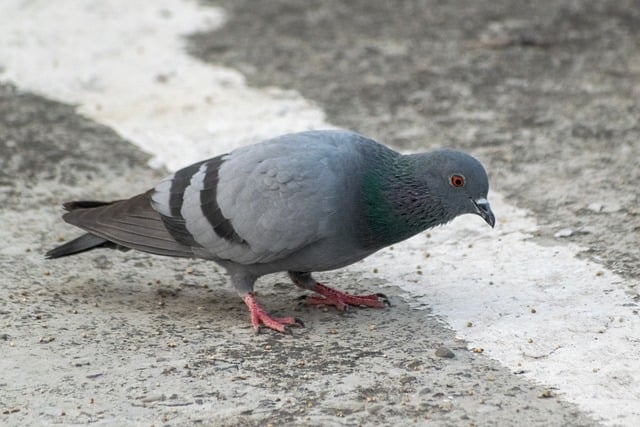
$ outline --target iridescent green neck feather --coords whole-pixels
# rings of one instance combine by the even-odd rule
[[[409,156],[399,155],[381,162],[375,168],[370,168],[363,177],[362,188],[362,204],[364,220],[361,243],[367,248],[383,247],[406,239],[430,227],[446,222],[450,219],[441,200],[429,191],[424,178],[427,174],[425,170],[420,170],[423,165],[416,156]]]

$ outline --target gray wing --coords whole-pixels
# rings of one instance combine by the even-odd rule
[[[287,135],[270,141],[236,150],[230,154],[202,162],[188,171],[182,170],[164,180],[156,187],[152,197],[154,207],[161,215],[169,230],[186,244],[196,243],[214,259],[223,259],[242,264],[268,263],[279,260],[314,243],[330,237],[348,228],[352,207],[344,202],[354,198],[358,180],[353,176],[360,163],[360,154],[350,139],[361,138],[353,133],[337,132],[311,132]]]

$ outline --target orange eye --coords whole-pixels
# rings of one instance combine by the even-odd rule
[[[465,180],[464,176],[457,174],[450,176],[450,181],[452,186],[457,187],[463,187],[465,184]]]

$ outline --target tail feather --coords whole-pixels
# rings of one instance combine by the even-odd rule
[[[67,211],[71,211],[77,209],[91,208],[109,205],[115,203],[115,201],[108,202],[100,201],[70,201],[72,202],[67,202],[63,204],[63,208]]]
[[[194,257],[191,247],[179,243],[167,229],[159,214],[151,207],[151,190],[126,200],[120,200],[112,202],[88,201],[77,201],[65,203],[64,207],[68,212],[63,215],[63,219],[67,222],[83,229],[89,233],[47,252],[46,258],[54,258],[70,255],[100,247],[111,247],[135,249],[155,254],[179,257]]]
[[[72,255],[100,247],[110,247],[114,248],[118,246],[103,238],[87,233],[75,239],[65,243],[47,252],[44,256],[48,259],[58,258]]]

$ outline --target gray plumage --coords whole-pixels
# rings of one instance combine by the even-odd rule
[[[160,255],[203,258],[215,261],[226,269],[241,297],[251,292],[257,276],[287,270],[298,286],[313,290],[317,284],[308,273],[339,268],[357,261],[384,247],[405,239],[428,228],[445,223],[462,214],[471,213],[480,215],[493,227],[494,218],[487,201],[488,182],[486,173],[480,163],[469,155],[453,150],[440,150],[424,154],[402,155],[368,138],[345,131],[314,131],[285,135],[189,166],[165,178],[153,189],[129,199],[112,202],[72,202],[65,205],[64,220],[90,233],[47,253],[48,257],[55,258],[110,244]]]

